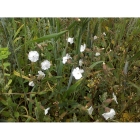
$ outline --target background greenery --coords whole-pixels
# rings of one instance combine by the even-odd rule
[[[0,102],[0,121],[9,122],[106,122],[110,121],[117,122],[138,122],[140,118],[139,108],[140,102],[140,80],[139,76],[140,72],[140,40],[140,18],[80,18],[80,22],[78,18],[1,18],[0,21]],[[32,88],[28,84],[31,79],[35,79],[37,73],[40,69],[40,63],[45,59],[49,60],[52,64],[49,70],[45,71],[46,77],[42,80],[36,80],[36,85]],[[82,78],[79,80],[75,80],[71,75],[71,70],[78,66],[79,59],[83,58],[84,63],[82,67],[85,71]],[[117,112],[113,120],[105,120],[102,115],[105,111],[104,106],[112,108]],[[40,53],[40,60],[33,64],[28,60],[28,54],[31,50],[35,50]],[[64,65],[62,62],[62,58],[68,52],[73,58],[71,62]],[[112,98],[113,91],[116,95],[118,100],[118,105],[113,101],[109,104],[107,101]],[[84,53],[80,53],[80,46],[85,43],[87,47]],[[70,45],[67,41],[67,37],[74,37],[74,44]],[[88,114],[87,109],[92,105],[94,109],[92,116]],[[45,116],[44,111],[48,107],[50,107],[49,113]],[[95,52],[101,52],[100,56],[95,56]],[[103,62],[106,62],[106,68],[103,67]],[[98,39],[94,40],[94,35],[98,36]],[[102,35],[105,31],[106,36]]]

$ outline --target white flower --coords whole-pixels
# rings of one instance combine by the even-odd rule
[[[82,66],[83,62],[83,60],[81,58],[79,61],[79,66]]]
[[[31,81],[28,83],[30,84],[28,85],[33,87],[34,86],[34,82],[32,81]]]
[[[28,59],[32,62],[36,62],[39,58],[39,53],[36,51],[30,51],[28,55]]]
[[[38,79],[42,79],[46,76],[45,75],[42,71],[38,71],[38,75],[35,76],[38,76]]]
[[[44,70],[46,70],[50,68],[51,64],[48,60],[44,60],[41,64],[41,68]]]
[[[100,53],[98,52],[96,52],[95,56],[100,56]]]
[[[49,106],[46,110],[45,108],[45,115],[48,114],[48,110],[50,110],[50,108]]]
[[[113,99],[111,100],[113,100],[118,104],[116,95],[115,95],[113,91]]]
[[[81,21],[79,17],[78,20],[79,21]]]
[[[69,54],[65,54],[67,55],[63,57],[63,61],[62,61],[64,65],[66,63],[68,59],[72,59],[70,55]]]
[[[79,69],[79,67],[76,67],[72,72],[72,74],[76,80],[80,79],[82,77],[82,73],[85,71],[83,69]]]
[[[91,115],[93,111],[93,107],[92,106],[88,109],[87,109],[89,114]]]
[[[67,61],[67,57],[65,57],[67,56],[63,57],[63,59],[62,63],[65,64]]]
[[[94,39],[95,40],[98,38],[95,34]]]
[[[80,51],[80,52],[84,52],[85,48],[86,48],[86,44],[82,45],[81,44]]]
[[[106,34],[107,33],[103,32],[103,35],[106,36]]]
[[[75,38],[70,38],[70,36],[67,40],[71,45],[74,41],[72,40]]]
[[[110,112],[104,113],[102,115],[106,120],[110,118],[111,119],[113,119],[114,115],[116,114],[114,109],[110,109]]]

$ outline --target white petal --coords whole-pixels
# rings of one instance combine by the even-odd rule
[[[72,58],[67,52],[66,56],[63,57],[63,59],[62,63],[65,64],[66,63],[68,59],[72,59]]]
[[[80,52],[84,52],[85,48],[86,48],[86,44],[82,45],[81,44],[80,51]]]
[[[80,79],[82,76],[81,72],[83,72],[83,70],[81,69],[78,68],[80,67],[76,67],[72,72],[72,74],[76,80]]]
[[[92,106],[88,109],[87,109],[89,114],[91,115],[93,111],[93,107]]]
[[[103,32],[103,35],[106,36],[106,34],[107,33]]]
[[[33,87],[34,86],[34,82],[32,81],[31,81],[28,83],[30,84],[28,85]]]
[[[79,66],[82,66],[83,62],[83,60],[81,58],[79,61]]]
[[[110,112],[104,113],[102,115],[106,120],[110,118],[111,119],[113,119],[114,115],[116,114],[114,109],[110,109]]]
[[[48,114],[48,110],[51,108],[49,106],[46,110],[45,108],[45,115]]]
[[[102,115],[106,120],[109,119],[109,116],[105,113],[102,114]]]
[[[113,91],[113,100],[118,104],[116,95],[115,95]]]
[[[63,59],[62,63],[65,64],[67,61],[67,57],[65,57],[67,56],[63,57]]]
[[[96,52],[95,56],[100,56],[100,53],[98,52]]]
[[[39,79],[43,79],[45,76],[45,75],[42,71],[38,71],[38,75],[35,76],[38,76]]]
[[[44,60],[41,64],[41,68],[44,70],[46,70],[50,68],[51,64],[48,60]]]
[[[83,69],[79,69],[80,74],[81,73],[84,73],[84,70]]]
[[[30,51],[28,55],[28,59],[32,62],[36,62],[39,58],[39,53],[36,51]]]
[[[73,39],[75,38],[70,38],[70,37],[66,40],[71,44],[73,43]]]
[[[65,57],[67,57],[67,59],[72,59],[70,55],[67,53]]]
[[[96,36],[94,36],[94,40],[95,40],[99,37]]]

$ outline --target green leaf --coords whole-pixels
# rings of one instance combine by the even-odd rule
[[[9,62],[4,62],[6,63],[3,63],[5,71],[6,70],[8,70],[7,67],[11,65],[10,64]]]
[[[66,92],[66,96],[67,96],[71,93],[75,91],[76,89],[81,83],[83,79],[82,77],[81,79],[76,82],[76,83],[71,86],[70,87]]]
[[[21,25],[20,27],[15,34],[14,37],[15,38],[18,34],[24,25],[25,24]]]
[[[94,63],[88,68],[92,68],[90,69],[94,68],[97,64],[103,63],[103,61],[99,61]]]
[[[8,105],[7,101],[6,101],[2,99],[1,98],[1,103],[7,106]]]
[[[5,87],[4,88],[6,91],[8,89],[10,84],[12,83],[12,79],[9,79],[9,80]]]
[[[8,58],[8,56],[12,53],[9,52],[8,47],[4,47],[6,48],[0,48],[0,60]]]
[[[1,115],[5,117],[10,117],[10,112],[8,111],[3,111]]]
[[[39,42],[53,38],[59,37],[60,36],[67,32],[69,30],[66,30],[61,32],[48,35],[35,39],[28,42],[27,43]]]
[[[19,37],[17,38],[13,41],[14,43],[14,44],[23,37]]]
[[[19,112],[14,112],[14,115],[17,119],[19,116]]]

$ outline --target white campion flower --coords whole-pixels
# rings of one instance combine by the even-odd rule
[[[30,81],[29,84],[29,86],[33,87],[34,86],[34,82],[32,81]]]
[[[106,34],[107,33],[103,32],[103,35],[106,36]]]
[[[72,59],[70,55],[67,53],[66,56],[63,57],[63,61],[62,61],[64,65],[66,63],[68,59]]]
[[[72,72],[72,74],[76,80],[80,79],[82,77],[82,73],[85,71],[83,69],[79,69],[79,67],[76,67]]]
[[[32,62],[36,62],[39,58],[39,53],[36,51],[30,51],[28,55],[28,59]]]
[[[113,99],[111,100],[113,100],[118,104],[116,95],[115,95],[113,91]]]
[[[73,42],[74,38],[70,38],[70,36],[67,40],[71,45],[74,41]]]
[[[110,119],[108,118],[113,119],[114,115],[116,114],[114,109],[110,109],[110,112],[104,113],[102,115],[106,120]]]
[[[83,60],[81,58],[79,61],[79,66],[82,66],[83,62]]]
[[[41,64],[41,68],[44,70],[46,70],[50,68],[51,64],[48,60],[44,60]]]
[[[80,51],[80,52],[84,52],[85,48],[86,48],[86,44],[82,45],[81,44]]]
[[[40,71],[38,71],[38,75],[35,76],[38,76],[38,79],[43,79],[45,76],[44,72]]]
[[[98,38],[95,34],[94,39],[95,40]]]
[[[79,19],[78,17],[78,21],[81,21],[80,17]]]
[[[100,56],[100,53],[98,52],[96,52],[95,56]]]
[[[48,108],[43,111],[45,111],[45,115],[49,113],[47,112],[51,109],[50,108],[49,106]]]
[[[87,109],[89,114],[92,115],[93,109],[92,105],[89,109]]]

